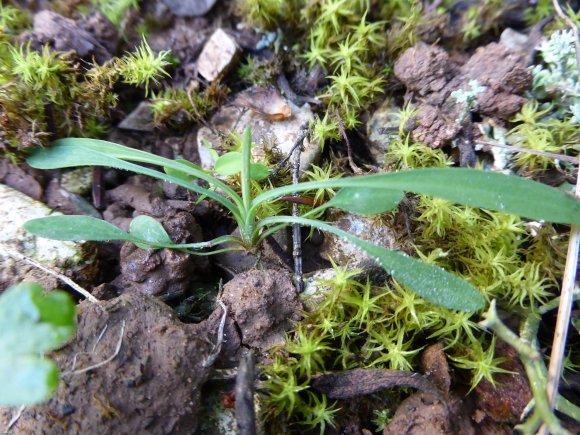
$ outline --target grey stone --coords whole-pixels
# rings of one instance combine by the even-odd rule
[[[388,100],[385,101],[373,114],[367,124],[367,136],[369,140],[369,151],[376,165],[381,166],[385,163],[385,154],[389,148],[390,142],[398,137],[398,121],[395,116],[398,108]]]
[[[120,129],[144,132],[148,133],[153,132],[154,126],[153,117],[149,103],[145,102],[141,102],[127,117],[120,122],[118,126]]]
[[[384,224],[376,217],[367,217],[341,212],[335,212],[334,216],[330,216],[330,220],[334,221],[334,226],[355,236],[362,239],[384,248],[393,249],[397,249],[396,235],[395,231]],[[374,269],[382,270],[382,267],[355,245],[345,239],[332,234],[325,234],[325,238],[322,246],[321,253],[322,257],[333,261],[340,266],[349,266],[349,268]]]
[[[518,32],[511,28],[506,28],[502,33],[500,37],[500,43],[505,46],[513,50],[524,51],[528,48],[528,43],[529,39],[528,35]]]
[[[250,110],[245,111],[241,108],[232,106],[223,107],[215,114],[210,123],[215,130],[225,135],[234,131],[241,135],[247,126],[252,127],[252,141],[257,145],[252,150],[254,160],[259,161],[263,160],[266,153],[276,151],[283,157],[289,153],[295,142],[300,131],[301,126],[314,118],[311,108],[308,104],[298,107],[289,101],[288,103],[293,113],[290,117],[280,120],[273,120],[257,112]],[[204,127],[199,130],[197,137],[199,154],[202,168],[210,170],[214,168],[214,160],[206,145],[208,142],[220,155],[226,151],[220,147],[221,140],[219,136],[213,133],[209,128]],[[300,161],[301,171],[308,170],[310,166],[316,162],[320,156],[322,148],[318,142],[305,139]]]
[[[93,172],[92,168],[84,167],[80,168],[77,168],[64,173],[61,180],[61,187],[74,194],[85,195],[91,191],[92,185],[92,176]]]
[[[55,272],[69,276],[78,281],[90,281],[95,271],[94,253],[89,243],[83,242],[56,241],[34,236],[23,229],[24,223],[31,219],[61,214],[53,212],[42,203],[6,186],[0,184],[0,203],[10,206],[0,208],[0,290],[24,280],[38,281],[46,288],[55,288],[57,284],[52,276],[36,267],[29,264],[24,259],[29,259]]]

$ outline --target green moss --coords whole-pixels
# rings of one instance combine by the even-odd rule
[[[266,400],[270,418],[300,427],[314,421],[312,410],[312,397],[318,397],[317,403],[324,403],[324,397],[308,389],[312,376],[319,372],[369,367],[417,371],[417,355],[429,344],[441,342],[445,345],[445,352],[456,367],[470,377],[470,389],[475,388],[483,379],[495,384],[495,374],[506,372],[501,366],[505,359],[494,356],[495,337],[488,335],[478,324],[481,314],[458,312],[433,306],[394,280],[389,280],[383,287],[356,280],[360,272],[335,266],[335,278],[320,283],[329,288],[326,298],[298,323],[295,331],[288,335],[286,345],[271,350],[276,365],[263,368],[268,378]],[[562,275],[566,244],[565,237],[559,236],[551,225],[543,223],[528,223],[515,216],[455,204],[441,199],[419,196],[411,202],[410,217],[413,221],[413,246],[417,256],[427,263],[438,265],[458,274],[480,289],[488,300],[496,299],[499,307],[522,316],[556,296],[556,285]],[[443,152],[413,142],[405,127],[414,115],[412,108],[408,107],[399,112],[399,138],[392,141],[385,159],[391,168],[400,169],[450,165],[450,161]],[[327,404],[329,419],[337,421],[345,417],[346,410],[335,410],[340,404]],[[383,414],[388,415],[393,409],[376,408]]]
[[[167,51],[155,55],[145,41],[132,53],[113,58],[102,65],[79,62],[68,54],[53,51],[47,45],[36,51],[27,46],[16,45],[17,35],[0,38],[0,126],[2,130],[0,137],[0,156],[7,155],[16,161],[29,148],[48,144],[52,136],[75,136],[96,137],[107,131],[107,119],[117,103],[117,97],[114,91],[115,84],[121,81],[134,86],[144,86],[147,94],[152,83],[157,84],[160,77],[167,74],[165,70]]]
[[[139,0],[92,0],[92,2],[114,25],[119,25],[127,12],[131,9],[137,9],[139,5]]]
[[[150,103],[155,124],[158,126],[162,125],[176,129],[180,129],[189,125],[193,122],[203,122],[209,115],[213,111],[223,103],[227,97],[229,89],[219,82],[214,82],[201,90],[199,85],[191,86],[187,89],[179,88],[173,88],[167,89],[152,96]]]
[[[269,58],[259,58],[255,56],[249,55],[239,67],[238,72],[239,77],[249,84],[263,86],[275,83],[281,71],[281,65],[280,60],[276,55]]]

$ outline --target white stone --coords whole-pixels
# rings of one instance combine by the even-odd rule
[[[223,75],[231,68],[238,57],[240,50],[234,38],[229,35],[221,28],[216,30],[205,44],[201,53],[197,61],[197,67],[200,75],[210,82]]]
[[[283,158],[291,151],[303,125],[314,118],[312,111],[308,104],[299,107],[288,101],[292,114],[289,118],[278,120],[272,120],[260,113],[250,110],[246,110],[233,106],[223,107],[212,119],[210,123],[215,130],[225,136],[234,131],[238,134],[242,135],[247,125],[252,128],[252,142],[258,145],[251,150],[255,161],[262,161],[267,151],[272,151],[274,147]],[[199,157],[203,168],[209,170],[213,169],[215,163],[204,142],[206,141],[220,154],[227,152],[221,146],[221,139],[208,128],[203,126],[198,132],[197,136]],[[306,170],[319,159],[321,152],[321,145],[317,142],[304,139],[300,162],[302,171]]]
[[[519,32],[511,28],[506,28],[502,33],[500,37],[500,43],[509,48],[513,50],[525,51],[528,45],[529,39],[528,35]]]
[[[394,230],[390,228],[380,221],[378,217],[370,217],[362,216],[341,212],[335,212],[339,216],[330,219],[335,220],[334,225],[338,228],[366,241],[370,242],[378,246],[390,249],[397,249],[396,234]],[[383,269],[363,251],[351,242],[341,237],[331,234],[325,234],[324,242],[322,246],[321,253],[322,257],[333,261],[340,266],[347,266],[350,268],[373,269]]]
[[[0,203],[5,206],[0,208],[0,285],[8,287],[24,280],[47,281],[52,284],[54,280],[45,273],[19,259],[23,256],[32,260],[51,270],[69,276],[66,272],[72,270],[78,272],[87,267],[91,266],[92,260],[86,257],[87,247],[86,243],[51,240],[34,236],[23,229],[24,223],[31,219],[60,214],[54,212],[42,203],[0,183]]]

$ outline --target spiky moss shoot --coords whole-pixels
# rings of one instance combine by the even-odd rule
[[[499,373],[508,373],[512,374],[514,373],[499,366],[509,359],[502,357],[494,357],[496,339],[494,335],[485,351],[480,339],[469,343],[469,346],[465,346],[463,350],[463,355],[452,356],[450,357],[456,367],[463,369],[468,370],[473,372],[471,384],[470,392],[483,380],[490,382],[493,386],[497,386],[493,376]]]
[[[549,17],[554,16],[555,12],[553,6],[553,0],[539,0],[527,7],[524,12],[524,17],[528,25],[532,25],[540,21],[545,18]]]
[[[137,47],[135,51],[131,53],[126,53],[122,60],[120,71],[124,83],[136,86],[145,85],[145,94],[148,95],[149,91],[149,86],[151,82],[159,84],[158,79],[164,75],[170,77],[164,68],[171,64],[167,59],[170,52],[163,50],[156,54],[151,49],[146,40],[142,40],[141,45]]]
[[[559,154],[575,154],[573,145],[580,137],[580,131],[577,126],[571,122],[570,116],[565,116],[560,110],[560,114],[556,113],[557,109],[551,104],[540,105],[536,100],[524,105],[521,110],[511,121],[517,125],[508,132],[508,142],[516,146],[546,153]],[[530,176],[540,175],[549,169],[556,169],[558,162],[552,157],[521,152],[515,154],[511,161],[522,174]]]
[[[256,56],[248,55],[238,68],[238,76],[251,85],[264,86],[275,83],[281,72],[281,61],[279,57],[275,56],[267,58],[260,58]]]
[[[236,0],[235,5],[235,10],[236,14],[244,18],[250,25],[268,30],[275,29],[281,25],[291,28],[298,24],[300,16],[300,8],[304,5],[304,0]]]
[[[390,281],[387,285],[377,286],[356,280],[361,270],[352,270],[334,265],[335,277],[320,283],[329,288],[325,298],[314,311],[305,314],[305,318],[297,324],[295,331],[288,334],[285,345],[271,349],[272,364],[264,367],[267,416],[275,424],[279,424],[281,418],[285,424],[299,427],[317,425],[320,430],[333,421],[337,423],[348,414],[342,403],[328,403],[327,398],[309,389],[311,376],[324,371],[343,370],[368,367],[403,370],[416,369],[416,357],[429,342],[442,341],[447,344],[447,352],[458,356],[471,341],[481,338],[482,332],[477,326],[474,314],[458,313],[431,305],[395,281]],[[389,393],[393,402],[399,402],[398,389]],[[430,340],[425,341],[430,334],[436,334]]]
[[[23,9],[8,5],[0,4],[0,34],[5,33],[3,34],[13,35],[18,34],[28,28],[31,23],[29,12]]]

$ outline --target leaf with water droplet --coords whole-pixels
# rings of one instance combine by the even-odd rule
[[[358,214],[365,215],[373,215],[393,211],[404,197],[404,192],[398,190],[380,189],[358,188],[357,187],[351,188],[347,187],[340,190],[331,200],[326,203],[326,207],[332,207]]]

